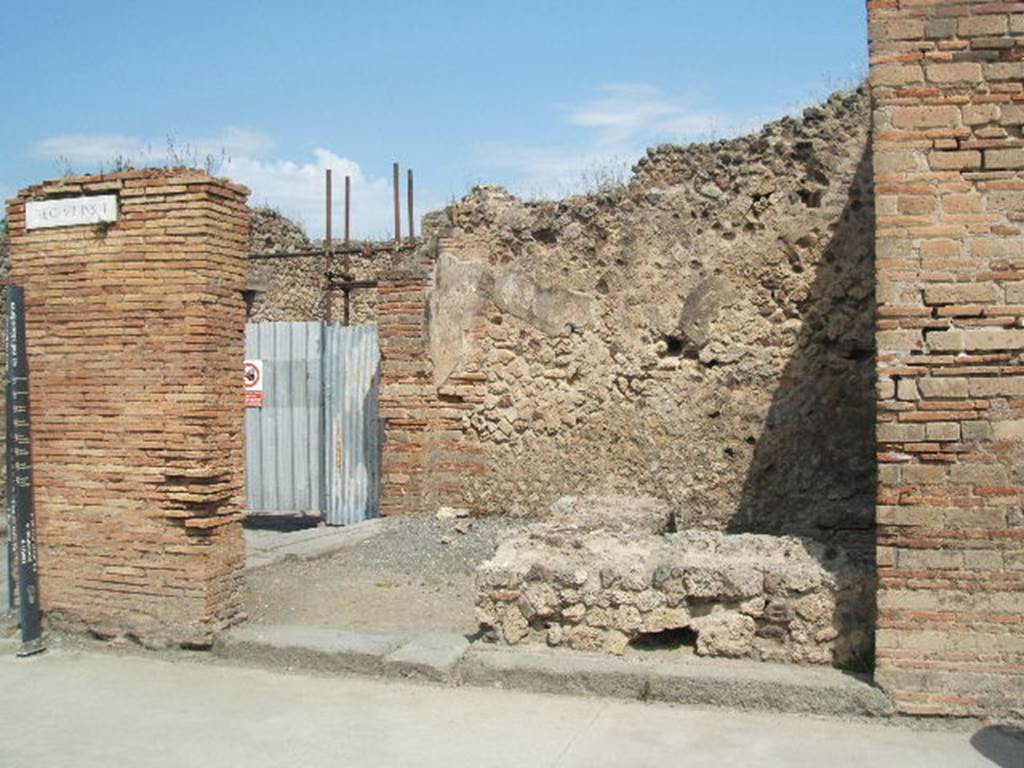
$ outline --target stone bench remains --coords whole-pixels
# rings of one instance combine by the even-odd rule
[[[673,531],[672,510],[655,500],[624,497],[564,498],[552,505],[550,519],[524,528],[501,541],[493,558],[477,570],[477,614],[486,638],[511,644],[539,642],[576,649],[624,653],[627,647],[666,633],[691,639],[698,655],[858,667],[870,660],[873,620],[873,575],[869,564],[829,546],[806,538],[698,530]]]

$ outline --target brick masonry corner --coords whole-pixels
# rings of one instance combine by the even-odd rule
[[[877,679],[901,712],[922,715],[1020,716],[1024,711],[1024,269],[1024,3],[969,0],[869,0],[877,229],[878,369],[878,569]]]
[[[14,282],[25,287],[42,606],[51,624],[108,637],[127,636],[149,645],[206,646],[238,611],[237,577],[244,565],[242,426],[240,363],[243,356],[245,261],[248,231],[247,189],[198,171],[180,169],[137,171],[54,180],[22,191],[8,206]],[[26,202],[95,194],[117,194],[121,214],[115,223],[26,230]]]

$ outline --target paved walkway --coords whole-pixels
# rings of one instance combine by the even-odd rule
[[[362,522],[356,525],[343,527],[322,526],[294,531],[260,530],[245,530],[247,553],[246,568],[253,569],[276,563],[289,558],[302,559],[317,558],[346,547],[356,545],[380,533],[385,521],[380,518]]]
[[[0,646],[0,765],[60,768],[187,766],[260,768],[274,766],[405,766],[458,768],[462,766],[570,767],[633,766],[739,766],[951,768],[1022,765],[1020,743],[998,734],[978,742],[993,762],[972,746],[970,733],[920,731],[876,723],[699,710],[673,706],[347,678],[320,678],[235,667],[203,660],[175,661],[58,649],[30,659],[14,659],[9,643]]]

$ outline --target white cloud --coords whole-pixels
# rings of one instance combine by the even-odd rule
[[[757,120],[724,112],[699,108],[685,101],[671,99],[654,85],[638,83],[611,83],[601,87],[596,97],[577,105],[564,108],[565,122],[585,132],[578,141],[559,145],[536,145],[501,142],[489,142],[478,145],[474,151],[474,160],[482,167],[510,171],[517,177],[516,192],[542,197],[561,195],[592,187],[604,181],[626,180],[630,166],[641,156],[647,147],[657,143],[703,141],[721,137],[738,135],[761,125]]]
[[[287,160],[267,160],[250,157],[234,157],[218,171],[252,189],[251,203],[255,205],[270,204],[298,222],[313,236],[322,236],[324,229],[324,171],[329,168],[333,171],[335,211],[333,232],[338,236],[342,234],[344,176],[351,176],[351,219],[354,237],[385,238],[389,235],[393,219],[390,179],[368,176],[356,162],[323,148],[317,148],[310,161],[299,163]]]
[[[571,110],[568,116],[569,123],[580,127],[594,129],[597,133],[595,140],[602,144],[617,144],[651,138],[665,138],[688,139],[717,135],[733,119],[725,113],[697,109],[682,103],[674,103],[663,95],[657,87],[647,84],[607,84],[599,89],[602,95]]]
[[[142,139],[116,134],[64,134],[43,139],[33,147],[33,155],[62,164],[92,166],[112,163],[118,157],[143,158],[152,153],[152,145],[147,146]]]
[[[599,145],[583,143],[576,145],[532,145],[501,142],[492,142],[479,145],[473,150],[473,160],[479,167],[510,172],[516,179],[512,189],[518,194],[533,198],[561,197],[598,186],[602,181],[623,182],[628,179],[631,166],[640,153],[630,147]]]
[[[263,155],[273,148],[274,142],[268,135],[240,128],[228,127],[217,136],[182,140],[169,135],[161,139],[149,139],[119,134],[64,134],[43,139],[34,146],[33,152],[36,156],[57,161],[72,166],[109,167],[119,160],[142,165],[180,160],[190,163],[203,163],[208,156],[213,158]]]
[[[335,187],[335,233],[341,235],[344,176],[350,176],[352,189],[352,228],[354,237],[385,238],[389,236],[393,220],[390,178],[370,176],[354,161],[326,148],[315,148],[308,158],[298,161],[270,156],[276,142],[269,135],[241,128],[227,128],[217,136],[191,139],[166,138],[162,141],[118,134],[66,134],[43,139],[33,147],[33,154],[57,162],[60,167],[80,171],[109,169],[120,161],[139,166],[175,163],[204,167],[209,156],[216,172],[252,189],[251,204],[273,206],[305,227],[311,236],[320,237],[324,232],[324,170],[332,168]],[[432,200],[429,194],[420,196],[421,200]]]

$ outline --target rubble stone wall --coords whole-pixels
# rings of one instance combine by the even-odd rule
[[[247,189],[198,171],[178,169],[138,171],[63,179],[28,188],[8,204],[14,281],[25,288],[41,603],[49,623],[106,637],[127,636],[148,645],[205,646],[238,612],[237,578],[244,564],[241,358],[243,354],[245,259],[248,237]],[[115,223],[26,230],[26,202],[89,194],[117,194],[121,214]]]
[[[918,714],[1024,716],[1024,300],[1024,2],[870,0],[878,256],[878,583],[877,678],[902,712]]]
[[[329,299],[332,321],[342,321],[344,293],[334,289],[328,298],[325,293],[328,274],[341,275],[347,267],[354,280],[369,281],[385,278],[401,269],[422,242],[405,240],[398,244],[391,242],[361,242],[345,246],[336,242],[337,251],[328,263],[323,256],[309,256],[249,259],[249,287],[255,289],[248,315],[249,322],[300,321],[324,320],[327,316]],[[321,249],[324,243],[310,240],[296,224],[272,209],[258,207],[252,211],[250,254],[301,253]],[[350,324],[369,324],[377,322],[378,292],[371,287],[350,291]]]
[[[484,187],[425,220],[425,232],[438,238],[440,251],[429,297],[428,341],[435,389],[459,418],[449,423],[448,442],[474,448],[484,471],[464,476],[446,502],[488,513],[534,513],[565,493],[620,493],[661,497],[681,512],[680,526],[810,536],[873,552],[874,440],[874,220],[867,89],[862,87],[741,139],[702,145],[657,147],[638,164],[629,185],[555,202],[522,202],[498,188]]]
[[[680,639],[679,630],[689,630],[689,640],[698,655],[838,666],[863,670],[871,660],[873,575],[860,560],[821,543],[802,538],[696,530],[672,531],[670,511],[663,502],[619,497],[597,499],[567,497],[556,503],[550,520],[532,525],[501,541],[494,556],[477,570],[477,615],[489,639],[514,644],[533,641],[577,649],[624,653],[629,644],[663,640],[666,632]]]

